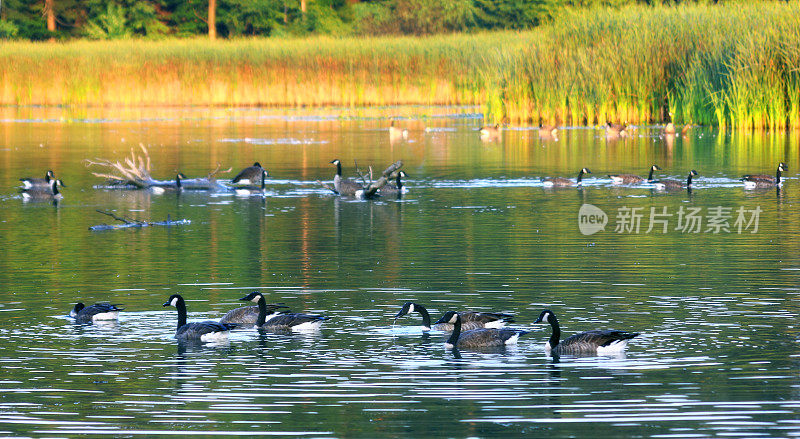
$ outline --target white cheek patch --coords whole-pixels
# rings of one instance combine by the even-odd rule
[[[251,302],[257,303],[259,300],[261,296],[257,295],[251,299]]]
[[[173,298],[171,302],[170,301],[171,306],[177,307],[178,300],[177,296],[176,298]]]
[[[414,305],[412,304],[410,304],[408,309],[408,313],[411,313],[415,311]]]
[[[543,316],[542,320],[543,322],[547,322],[549,323],[548,319],[549,315],[549,313],[547,313]]]

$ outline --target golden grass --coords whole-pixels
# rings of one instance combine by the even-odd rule
[[[635,122],[662,121],[670,110],[677,121],[746,129],[800,127],[800,3],[762,2],[749,4],[607,8],[566,11],[553,23],[531,31],[421,37],[343,38],[314,37],[294,39],[190,40],[44,43],[4,43],[0,50],[0,104],[23,105],[177,106],[303,106],[436,105],[443,104],[480,105],[488,119],[522,123],[597,124],[609,120]]]

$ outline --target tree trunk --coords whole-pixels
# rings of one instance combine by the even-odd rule
[[[307,0],[300,0],[300,5],[301,13],[302,13],[304,17],[307,11]]]
[[[56,32],[56,22],[54,8],[54,0],[45,0],[45,5],[44,12],[46,17],[47,25],[47,30],[50,32]]]
[[[215,40],[217,35],[216,24],[216,0],[209,0],[208,19],[208,35],[211,40]]]

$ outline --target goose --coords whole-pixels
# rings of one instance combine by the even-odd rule
[[[254,326],[258,319],[259,307],[254,305],[255,306],[247,306],[236,308],[228,312],[220,319],[220,323],[233,323],[250,327]],[[280,313],[279,309],[289,309],[289,307],[284,304],[266,304],[266,312],[267,310],[266,320],[276,316]]]
[[[681,133],[684,136],[686,136],[691,128],[692,128],[692,124],[687,124],[682,128]]]
[[[263,172],[266,172],[262,167],[259,162],[255,162],[252,166],[245,168],[236,175],[231,181],[231,183],[236,184],[241,184],[245,185],[252,184],[254,185],[258,183],[259,178],[261,178]]]
[[[119,311],[124,310],[124,308],[118,308],[117,305],[106,302],[102,302],[86,307],[83,302],[78,302],[70,312],[69,316],[75,319],[76,323],[80,324],[91,323],[95,321],[109,321],[118,319]]]
[[[360,198],[363,196],[364,190],[363,186],[359,183],[350,179],[346,179],[342,177],[342,170],[341,163],[338,159],[334,159],[329,163],[336,165],[337,171],[333,179],[334,189],[339,195],[350,196]]]
[[[620,353],[625,349],[629,340],[640,334],[614,330],[592,330],[573,335],[560,342],[560,326],[554,313],[548,309],[544,309],[534,324],[543,322],[551,324],[552,334],[549,341],[545,343],[545,350],[555,355],[568,354],[595,354],[604,355]]]
[[[490,141],[499,138],[501,133],[500,128],[500,124],[496,124],[492,126],[486,126],[479,128],[480,136],[481,140],[486,141]]]
[[[407,191],[406,190],[401,179],[407,177],[407,175],[404,171],[400,170],[397,174],[395,184],[388,183],[384,186],[380,188],[380,193],[383,195],[391,195],[400,196]]]
[[[591,173],[590,169],[583,167],[579,172],[577,178],[575,182],[567,178],[561,177],[549,177],[542,179],[543,185],[545,187],[557,187],[582,186],[582,181],[583,175],[586,174]]]
[[[395,120],[392,118],[389,130],[390,141],[396,141],[402,139],[408,139],[408,130],[399,128],[395,126]]]
[[[49,186],[50,187],[43,187],[35,186],[31,189],[25,190],[22,193],[22,197],[24,201],[34,200],[43,201],[49,200],[56,201],[61,200],[63,197],[58,188],[60,186],[64,186],[62,180],[51,180]]]
[[[668,135],[673,135],[673,137],[676,133],[676,129],[675,126],[672,121],[673,117],[673,113],[669,111],[668,115],[669,117],[669,121],[665,126],[663,130],[664,134],[670,136]]]
[[[50,181],[55,178],[53,170],[48,170],[44,178],[21,178],[19,179],[22,183],[21,189],[24,190],[32,189],[36,187],[39,187],[47,189],[50,185]]]
[[[548,138],[551,137],[555,137],[557,134],[558,128],[554,125],[542,125],[540,124],[538,132],[540,137]]]
[[[220,323],[216,321],[186,322],[187,316],[187,311],[185,302],[181,295],[174,294],[169,297],[168,301],[163,304],[164,307],[169,306],[173,306],[177,308],[178,314],[178,320],[175,338],[179,340],[199,340],[204,342],[211,341],[221,341],[227,339],[229,331],[239,326],[233,323]]]
[[[464,330],[469,330],[481,328],[501,328],[507,323],[514,323],[513,316],[509,314],[489,312],[479,312],[467,311],[460,314]],[[397,319],[413,312],[417,312],[423,316],[423,331],[429,331],[432,329],[444,331],[453,331],[453,324],[443,317],[432,326],[431,323],[430,315],[425,307],[415,302],[405,302],[398,313],[394,317],[395,323]]]
[[[243,196],[258,194],[263,194],[265,190],[266,186],[266,179],[269,173],[265,170],[262,170],[261,175],[260,186],[253,185],[243,186],[237,186],[234,190],[237,195],[245,195]]]
[[[329,318],[321,315],[314,315],[298,313],[280,313],[267,319],[269,310],[264,297],[260,292],[255,291],[238,300],[255,302],[258,304],[259,312],[255,326],[260,329],[281,330],[315,330],[319,329],[322,323]]]
[[[618,174],[614,175],[608,175],[609,178],[611,178],[613,184],[637,184],[641,183],[646,180],[644,178],[634,174]],[[655,164],[651,166],[647,179],[647,182],[653,182],[653,172],[656,170],[662,170],[659,166]]]
[[[691,170],[685,183],[681,181],[669,179],[661,180],[653,182],[656,189],[661,190],[680,190],[684,188],[691,190],[693,176],[699,175],[696,170]]]
[[[519,337],[528,333],[529,331],[507,328],[480,328],[462,331],[462,319],[458,312],[452,311],[447,311],[440,321],[445,321],[453,325],[453,331],[445,344],[446,349],[464,348],[499,347],[516,344]]]
[[[623,137],[627,135],[627,123],[617,124],[612,123],[608,121],[605,128],[606,130],[606,135],[609,137]]]
[[[783,181],[781,179],[781,173],[789,170],[785,163],[781,162],[777,166],[776,176],[766,175],[768,174],[744,175],[740,180],[744,182],[744,186],[746,189],[755,188],[762,188],[782,185]]]

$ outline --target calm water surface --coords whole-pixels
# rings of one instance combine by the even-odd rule
[[[318,437],[440,437],[545,435],[549,437],[788,437],[800,435],[800,303],[799,134],[731,135],[700,127],[687,137],[665,140],[654,127],[640,127],[630,139],[611,140],[592,128],[562,129],[558,141],[539,139],[537,129],[508,129],[498,141],[483,144],[474,130],[482,123],[471,108],[404,108],[349,110],[224,110],[188,109],[80,110],[5,107],[0,114],[0,435],[29,436],[284,435]],[[319,332],[286,335],[237,330],[226,344],[183,345],[173,340],[176,311],[160,305],[176,291],[187,299],[191,319],[219,318],[254,288],[298,311],[321,312],[331,317]],[[84,158],[121,159],[141,143],[149,148],[154,177],[201,176],[218,167],[239,169],[259,160],[272,174],[266,196],[238,197],[228,193],[103,190]],[[421,334],[418,314],[391,323],[401,304],[409,299],[427,305],[436,319],[450,308],[514,312],[518,326],[532,330],[516,347],[497,352],[445,351],[442,333]],[[606,327],[640,332],[623,357],[547,357],[543,347],[551,328],[531,324],[545,306],[557,312],[565,334]],[[401,200],[358,201],[336,198],[316,182],[331,180],[336,157],[352,176],[355,163],[378,170],[402,158],[410,192]],[[693,193],[660,193],[651,187],[612,187],[606,173],[644,173],[654,163],[664,168],[660,176],[682,179],[691,168],[700,172]],[[15,188],[21,176],[41,176],[50,168],[67,183],[60,204],[23,202]],[[64,317],[75,302],[109,301],[125,305],[118,324],[77,326]],[[87,227],[112,221],[96,209],[144,220],[189,219],[190,225],[95,232]],[[780,160],[790,168],[784,190],[746,191],[736,179],[744,173],[772,173]],[[578,210],[587,203],[607,213],[606,229],[585,237],[578,228]],[[574,176],[583,165],[593,170],[583,189],[545,190],[540,176]],[[699,234],[678,230],[678,212],[696,208],[703,222]],[[739,209],[760,211],[757,224],[739,233],[734,223]],[[642,213],[640,230],[615,232],[624,211]],[[392,144],[387,131],[391,115],[410,130],[409,139]],[[718,207],[727,226],[715,234],[707,222]],[[649,232],[651,209],[668,222],[666,234],[660,222]]]

